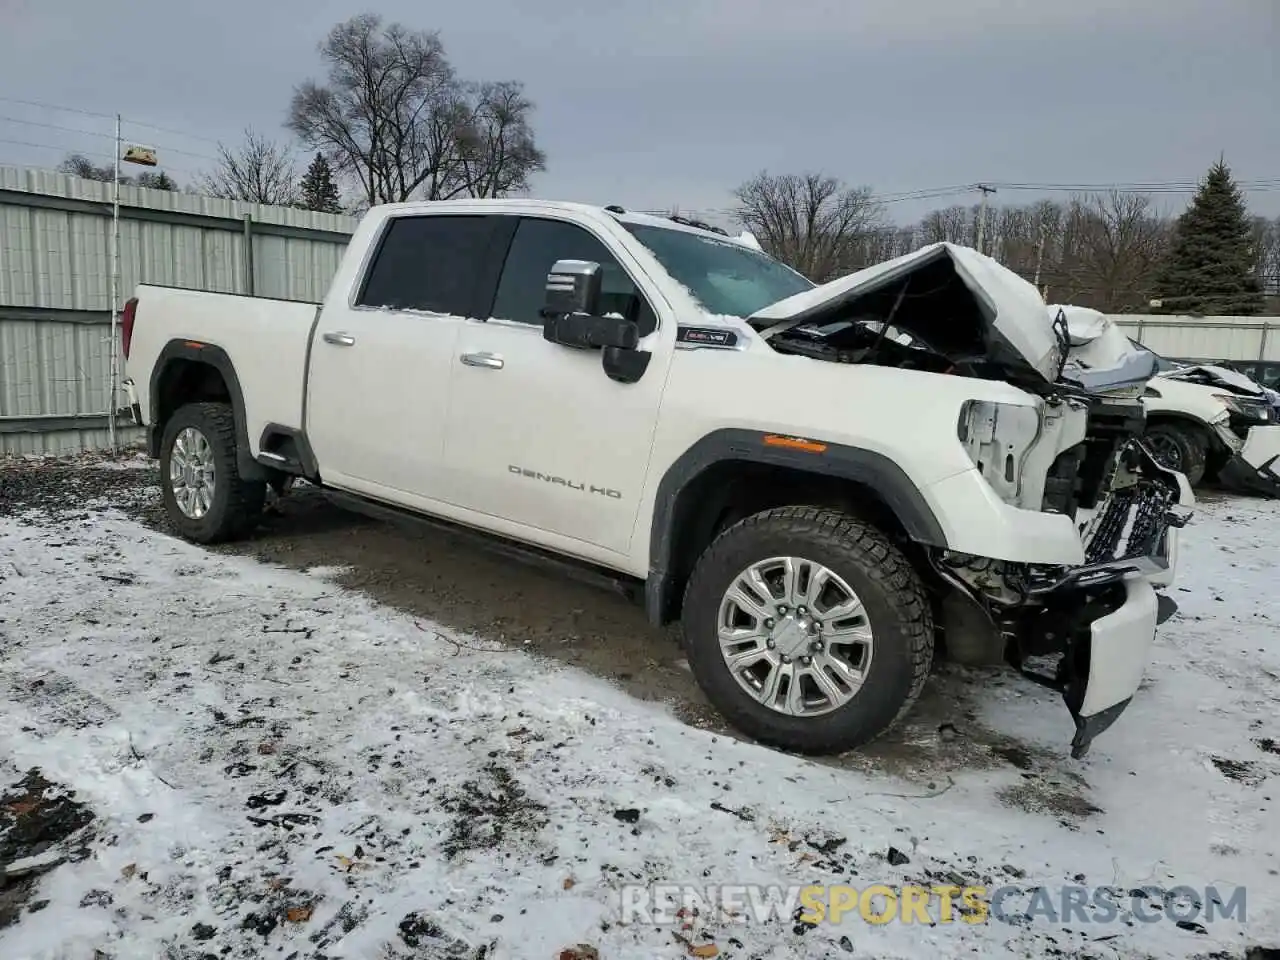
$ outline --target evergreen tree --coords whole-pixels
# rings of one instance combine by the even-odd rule
[[[135,182],[137,186],[174,192],[178,191],[178,184],[165,171],[145,172],[138,175]]]
[[[1263,312],[1264,298],[1256,268],[1256,254],[1251,225],[1243,198],[1224,161],[1220,160],[1208,172],[1190,206],[1178,219],[1172,244],[1157,278],[1157,297],[1163,302],[1159,312],[1179,314],[1217,315],[1255,315]]]
[[[301,208],[326,213],[341,213],[338,190],[333,179],[331,167],[323,155],[317,153],[307,170],[300,184],[301,197],[298,204]]]

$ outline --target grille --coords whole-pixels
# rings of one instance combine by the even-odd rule
[[[1155,554],[1168,525],[1167,513],[1174,502],[1174,494],[1167,487],[1153,482],[1134,484],[1113,494],[1095,521],[1085,553],[1087,563],[1098,563],[1147,556]]]

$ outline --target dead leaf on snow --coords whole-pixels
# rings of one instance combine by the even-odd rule
[[[371,864],[365,862],[361,862],[339,854],[337,858],[341,866],[348,872],[354,869],[368,870],[372,868]]]
[[[710,958],[718,956],[720,951],[715,944],[709,943],[696,946],[691,946],[688,951],[691,956],[703,958]]]
[[[312,916],[314,909],[314,904],[306,904],[308,905],[297,906],[289,908],[286,913],[288,922],[301,923],[308,921]]]
[[[566,890],[572,889],[576,883],[575,879],[571,876],[569,876],[564,878],[563,885],[563,889]]]
[[[136,863],[131,863],[122,868],[121,873],[121,877],[126,880],[131,879],[137,871],[137,867]]]
[[[276,753],[276,747],[274,743],[268,741],[259,744],[257,751],[260,755],[270,755]]]
[[[577,944],[575,946],[563,949],[559,954],[557,960],[599,960],[599,953],[597,949],[589,944]]]
[[[14,818],[25,816],[38,808],[40,804],[40,800],[30,799],[24,800],[16,800],[6,805],[6,808]]]

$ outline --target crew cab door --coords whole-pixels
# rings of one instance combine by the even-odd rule
[[[623,245],[603,232],[597,233],[577,223],[542,215],[509,219],[511,238],[486,319],[463,321],[456,341],[445,449],[450,501],[490,518],[481,522],[492,529],[510,521],[541,532],[543,544],[587,558],[607,561],[600,550],[625,555],[630,544],[651,451],[661,393],[671,353],[659,343],[647,348],[655,351],[642,377],[631,385],[613,381],[604,372],[600,350],[574,350],[545,341],[542,330],[546,278],[557,259],[598,261],[604,268],[602,312],[615,311],[637,319],[642,337],[653,332],[658,322],[653,306],[658,296]]]
[[[438,498],[442,487],[440,469],[450,377],[456,339],[464,317],[475,314],[476,283],[490,257],[488,245],[500,218],[478,215],[402,215],[389,218],[371,245],[372,255],[345,290],[337,288],[323,307],[312,339],[307,387],[306,432],[325,483],[397,502],[406,494],[424,498]]]

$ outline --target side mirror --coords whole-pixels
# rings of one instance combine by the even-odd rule
[[[634,322],[618,317],[602,317],[583,314],[553,315],[544,319],[543,330],[545,340],[561,345],[581,349],[615,348],[623,350],[634,350],[639,342],[638,327]]]
[[[546,279],[544,316],[575,314],[598,315],[601,297],[603,272],[600,263],[576,260],[559,260],[553,266]]]

